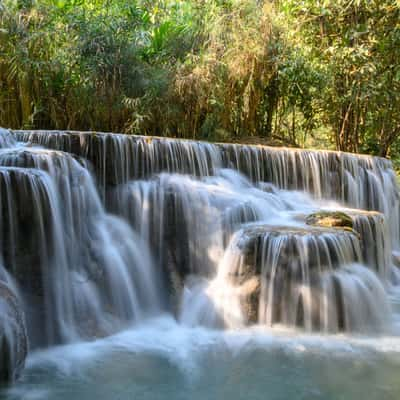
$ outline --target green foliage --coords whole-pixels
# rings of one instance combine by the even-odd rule
[[[309,49],[311,61],[326,69],[326,86],[318,95],[324,124],[332,128],[332,135],[335,139],[336,147],[340,150],[369,152],[386,156],[400,134],[398,110],[400,105],[399,76],[400,65],[399,61],[400,5],[396,0],[365,0],[349,1],[345,0],[305,1],[301,2],[290,0],[284,2],[283,10],[290,21],[300,21],[301,27],[298,37],[302,45]]]
[[[4,0],[0,4],[0,126],[20,128],[86,129],[196,138],[221,141],[248,140],[251,136],[264,143],[280,143],[296,146],[312,146],[400,157],[400,4],[394,0],[302,0],[259,1],[253,0]]]

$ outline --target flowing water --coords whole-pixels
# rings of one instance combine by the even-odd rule
[[[13,386],[0,391],[0,398],[9,399],[220,399],[400,399],[400,353],[399,192],[389,160],[341,153],[306,151],[249,146],[225,145],[121,135],[60,132],[0,131],[0,220],[1,280],[16,294],[25,312],[30,351],[23,373]],[[344,211],[351,227],[327,227],[310,224],[309,215],[323,210],[328,215]]]

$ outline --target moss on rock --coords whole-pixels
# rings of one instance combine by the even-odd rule
[[[306,223],[309,225],[328,228],[348,228],[353,229],[353,219],[347,214],[343,212],[339,211],[320,211],[315,213],[311,214],[306,217]]]

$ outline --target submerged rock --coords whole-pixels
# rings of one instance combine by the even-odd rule
[[[0,382],[5,383],[9,383],[15,381],[18,377],[24,365],[28,350],[28,343],[23,312],[15,294],[11,290],[5,283],[0,282]]]

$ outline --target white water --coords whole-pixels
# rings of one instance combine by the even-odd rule
[[[7,240],[2,240],[2,250],[11,271],[19,277],[22,273],[21,269],[26,267],[19,254],[28,246],[26,240],[35,240],[30,252],[37,253],[36,274],[23,278],[20,293],[31,292],[25,302],[29,304],[31,297],[37,297],[35,289],[30,288],[29,280],[42,280],[45,314],[44,326],[40,316],[34,316],[28,325],[34,333],[32,337],[33,345],[65,342],[104,335],[117,331],[127,324],[160,310],[161,305],[157,297],[157,287],[150,254],[146,253],[140,239],[123,220],[105,213],[92,179],[87,170],[68,154],[50,150],[17,148],[12,150],[4,149],[0,151],[1,190],[7,200],[3,206],[2,233],[7,234]],[[26,219],[35,225],[27,229],[34,230],[32,237],[20,228]],[[21,209],[32,208],[25,216],[21,215]],[[33,309],[32,315],[36,313],[39,306]]]
[[[398,375],[400,364],[400,343],[397,337],[388,336],[375,339],[359,337],[306,335],[291,330],[267,330],[263,327],[226,333],[199,328],[187,328],[178,324],[170,317],[165,316],[113,336],[92,342],[56,347],[45,351],[33,353],[28,360],[25,373],[18,384],[4,393],[7,399],[38,399],[67,400],[75,397],[81,400],[100,399],[128,399],[137,398],[148,400],[171,398],[179,399],[229,398],[235,400],[246,398],[257,399],[298,399],[342,399],[397,400],[400,390]]]
[[[36,207],[35,218],[52,226],[51,232],[40,230],[41,259],[51,273],[45,283],[48,314],[46,329],[55,330],[45,344],[75,342],[31,353],[19,384],[3,394],[9,399],[175,398],[260,398],[281,399],[313,398],[334,399],[397,399],[400,391],[395,373],[400,363],[400,291],[392,279],[399,274],[391,261],[391,251],[399,248],[399,199],[392,169],[385,160],[322,152],[306,152],[185,142],[97,136],[100,152],[91,147],[94,142],[82,133],[76,153],[86,158],[77,160],[62,151],[28,147],[7,141],[0,153],[1,176],[14,175]],[[307,215],[320,209],[343,210],[353,218],[355,233],[310,227],[304,222]],[[19,133],[17,137],[37,141],[47,147],[71,151],[75,145],[66,134]],[[2,230],[10,232],[11,241],[3,245],[4,258],[18,269],[18,255],[9,250],[20,240],[16,219]],[[86,159],[102,161],[93,167],[99,184],[96,188]],[[351,206],[382,212],[367,213],[347,208]],[[5,179],[8,196],[14,196],[10,181]],[[119,217],[105,213],[99,194],[110,211]],[[17,214],[10,201],[6,213]],[[114,170],[109,157],[116,156]]]
[[[369,326],[372,330],[384,328],[388,311],[387,299],[383,287],[386,283],[390,266],[390,240],[382,214],[364,214],[351,209],[356,228],[364,238],[363,251],[355,234],[330,231],[326,232],[308,228],[299,216],[308,214],[322,206],[318,202],[299,192],[282,191],[270,186],[254,186],[242,176],[231,170],[222,169],[217,175],[199,180],[175,174],[163,174],[151,181],[137,181],[122,186],[112,197],[113,209],[125,216],[149,243],[155,237],[155,250],[160,256],[161,267],[169,262],[160,246],[168,246],[168,236],[177,234],[169,230],[171,225],[178,226],[183,235],[173,246],[186,247],[185,269],[189,276],[183,289],[179,320],[189,326],[201,325],[211,327],[239,328],[246,325],[247,316],[243,314],[240,304],[243,290],[255,283],[250,280],[235,286],[230,281],[230,277],[237,274],[243,263],[242,255],[239,249],[242,236],[261,229],[263,243],[253,250],[261,254],[261,264],[260,303],[258,307],[258,322],[272,326],[275,322],[291,326],[299,324],[309,331],[314,329],[333,332],[343,329],[362,331]],[[364,267],[351,264],[364,260],[369,267],[381,274],[382,282]],[[171,222],[169,214],[171,209],[178,210],[178,219],[174,216]],[[287,267],[282,257],[287,257],[296,264]],[[364,296],[364,301],[358,302],[350,301],[351,297]],[[231,243],[228,234],[239,229]],[[338,204],[330,204],[337,209],[344,209]],[[244,231],[238,228],[248,225]],[[269,229],[272,235],[264,235]],[[284,268],[291,268],[285,273]]]

